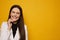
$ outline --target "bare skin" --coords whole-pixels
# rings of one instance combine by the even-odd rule
[[[15,23],[19,18],[20,16],[20,10],[17,8],[13,8],[10,15],[12,17],[8,20],[7,25],[8,23],[8,30],[10,30],[12,26],[12,23],[11,22]]]

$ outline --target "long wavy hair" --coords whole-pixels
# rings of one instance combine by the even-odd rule
[[[20,16],[18,22],[17,20],[17,25],[19,29],[20,39],[18,40],[25,40],[25,30],[24,25],[24,21],[22,13],[22,8],[18,5],[13,5],[10,10],[9,13],[8,20],[11,16],[10,15],[13,8],[18,8],[20,11]]]

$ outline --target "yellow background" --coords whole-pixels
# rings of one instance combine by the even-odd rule
[[[21,6],[23,9],[24,20],[26,25],[27,25],[28,29],[28,36],[29,40],[60,40],[60,0],[0,0],[0,26],[2,22],[7,20],[9,12],[11,6],[15,4],[21,5]]]

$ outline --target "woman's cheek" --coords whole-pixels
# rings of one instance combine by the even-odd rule
[[[19,20],[20,15],[21,14],[17,15],[17,16]]]

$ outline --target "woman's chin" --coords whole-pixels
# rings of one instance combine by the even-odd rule
[[[14,19],[13,18],[13,22],[16,22],[18,20]]]

